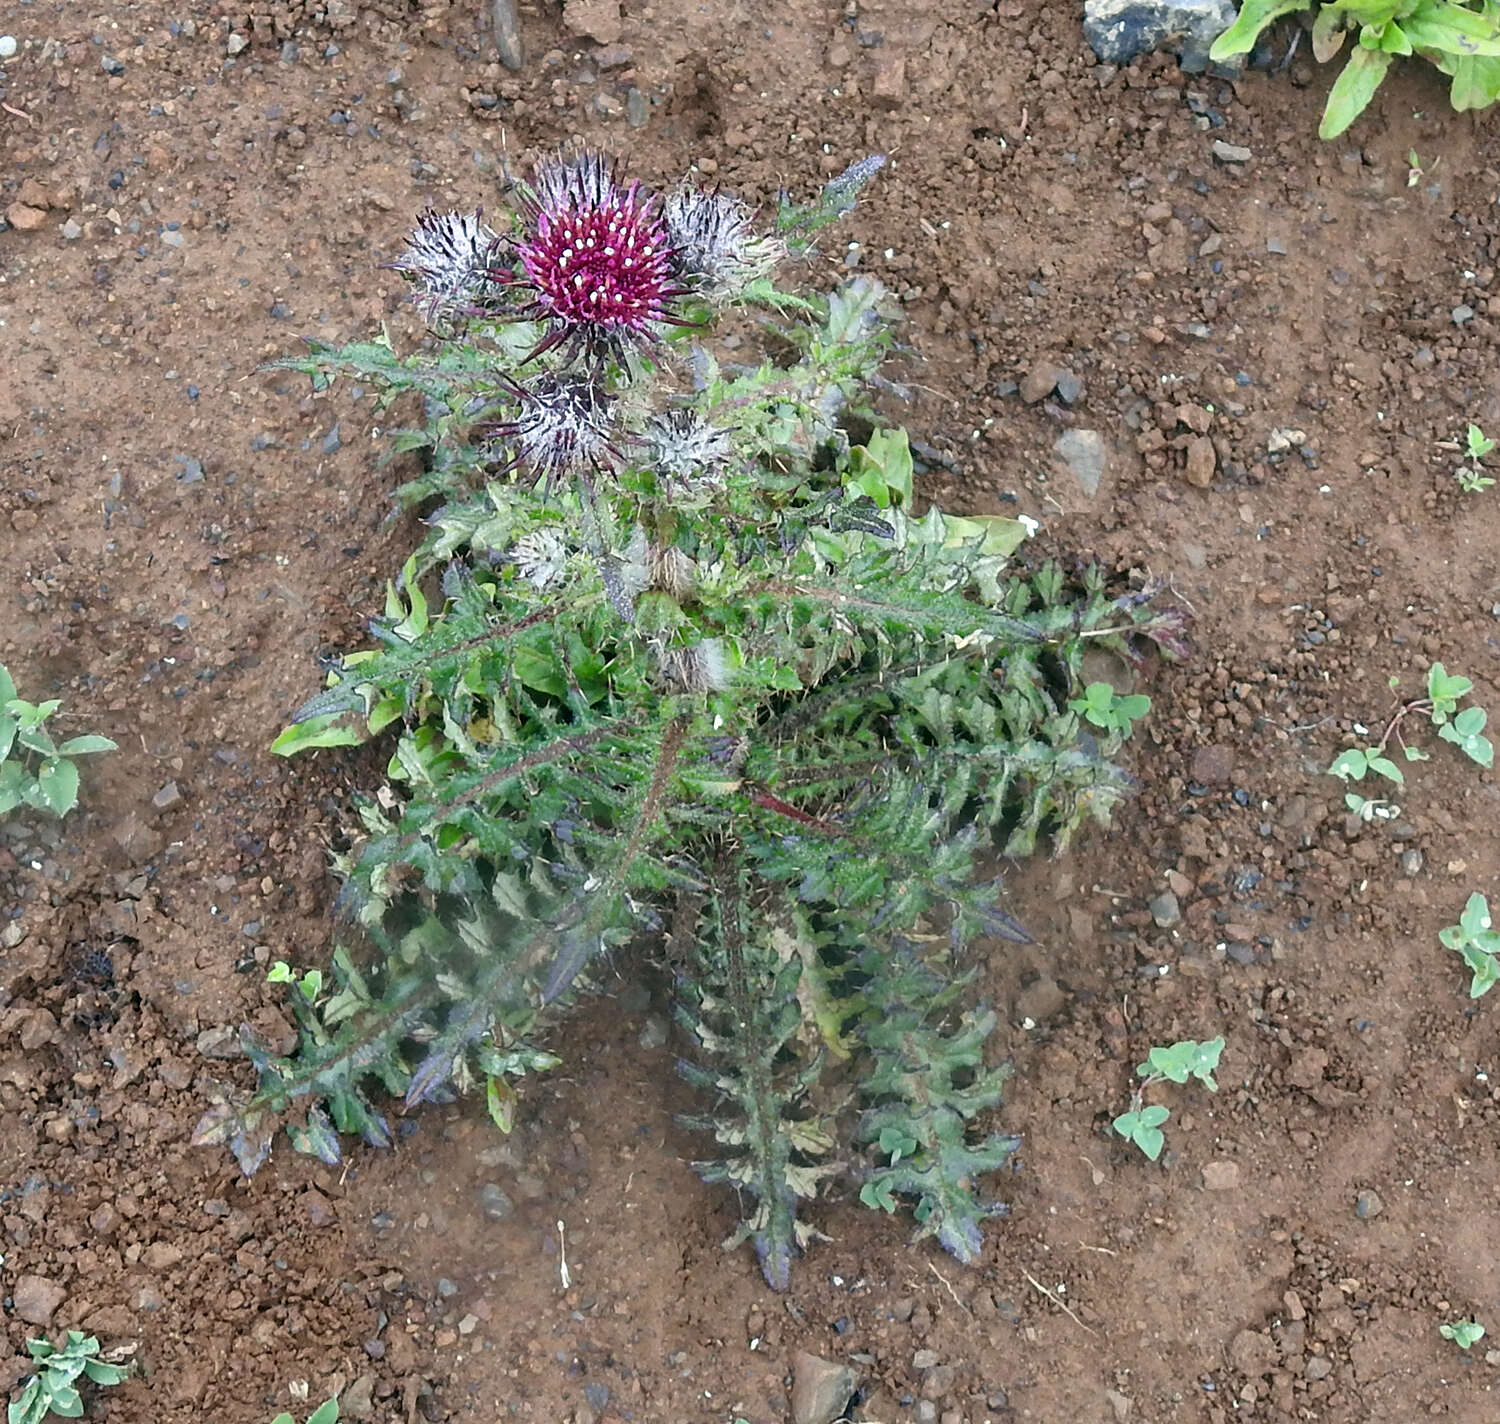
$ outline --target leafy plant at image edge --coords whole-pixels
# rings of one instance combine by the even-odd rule
[[[24,804],[61,818],[76,806],[80,774],[72,758],[80,755],[117,749],[112,739],[96,735],[82,735],[57,744],[44,725],[61,705],[55,698],[36,705],[18,697],[9,670],[0,663],[0,816]],[[40,759],[33,771],[33,758]]]
[[[1130,783],[1113,762],[1131,717],[1093,731],[1070,705],[1087,645],[1103,645],[1136,665],[1149,647],[1181,652],[1182,614],[1154,606],[1155,585],[1110,593],[1099,572],[1013,566],[1021,521],[914,511],[911,443],[868,403],[904,394],[877,372],[890,342],[886,293],[866,276],[813,298],[776,288],[769,273],[843,212],[883,160],[857,163],[804,209],[783,200],[768,234],[734,198],[680,187],[661,204],[591,155],[542,161],[506,235],[467,215],[427,215],[400,262],[439,341],[434,350],[399,358],[385,339],[285,361],[323,387],[342,372],[377,386],[382,409],[404,394],[421,403],[425,423],[392,443],[422,453],[426,468],[397,495],[429,509],[424,540],[389,587],[372,647],[349,654],[275,745],[282,752],[393,737],[385,784],[360,799],[357,839],[337,860],[344,908],[374,946],[359,964],[345,947],[312,993],[288,969],[301,1046],[287,1059],[242,1036],[261,1082],[249,1101],[228,1095],[200,1123],[197,1141],[229,1143],[247,1174],[260,1166],[293,1103],[305,1108],[288,1127],[295,1148],[337,1163],[344,1132],[387,1147],[394,1135],[370,1088],[418,1105],[482,1087],[495,1122],[510,1127],[517,1078],[558,1061],[539,1045],[605,958],[660,945],[677,984],[677,1017],[693,1050],[680,1068],[707,1098],[694,1124],[717,1141],[700,1174],[733,1187],[767,1280],[779,1288],[814,1231],[799,1213],[830,1177],[852,1170],[868,1205],[912,1201],[921,1234],[972,1261],[986,1214],[979,1179],[1008,1160],[1017,1139],[973,1132],[998,1102],[1005,1071],[983,1060],[995,1015],[966,999],[974,975],[957,964],[976,937],[1024,940],[983,860],[1065,845],[1083,821],[1106,821]],[[727,367],[707,339],[722,309],[753,316],[770,356]]]
[[[1329,4],[1310,0],[1243,0],[1237,19],[1212,45],[1209,58],[1220,63],[1251,52],[1265,27],[1285,16],[1318,8],[1311,30],[1312,51],[1319,62],[1328,62],[1339,54],[1350,30],[1358,30],[1349,58],[1331,89],[1319,129],[1320,138],[1331,139],[1343,133],[1370,102],[1395,57],[1418,55],[1451,78],[1450,103],[1456,112],[1489,107],[1500,95],[1500,0],[1335,0]]]
[[[1500,933],[1495,932],[1487,899],[1483,894],[1476,892],[1470,895],[1457,925],[1446,927],[1439,931],[1439,939],[1444,946],[1460,954],[1471,973],[1470,998],[1480,998],[1500,979]]]
[[[99,1359],[99,1340],[70,1329],[63,1346],[57,1348],[47,1339],[27,1340],[27,1351],[40,1367],[8,1407],[7,1424],[39,1424],[48,1417],[79,1418],[83,1413],[83,1401],[77,1385],[80,1376],[101,1388],[117,1385],[129,1376],[132,1369]]]

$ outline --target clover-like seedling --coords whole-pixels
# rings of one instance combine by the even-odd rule
[[[1468,456],[1471,460],[1478,461],[1495,449],[1496,443],[1494,439],[1486,437],[1481,427],[1471,421],[1466,428],[1466,448]]]
[[[1441,1336],[1445,1339],[1452,1341],[1464,1350],[1468,1350],[1486,1335],[1485,1327],[1475,1319],[1469,1318],[1449,1323],[1440,1324],[1438,1328]]]
[[[1375,749],[1356,747],[1343,751],[1329,767],[1327,773],[1345,781],[1361,781],[1369,772],[1373,772],[1397,784],[1404,784],[1404,775],[1398,765]]]
[[[1144,1080],[1133,1092],[1130,1109],[1113,1120],[1112,1127],[1117,1134],[1134,1144],[1154,1163],[1158,1158],[1165,1143],[1161,1127],[1169,1118],[1170,1110],[1164,1106],[1144,1104],[1144,1091],[1159,1082],[1168,1081],[1181,1084],[1195,1077],[1213,1092],[1218,1090],[1213,1075],[1226,1042],[1220,1037],[1208,1041],[1184,1040],[1169,1046],[1152,1046],[1145,1062],[1137,1066],[1137,1075]]]
[[[1164,1146],[1164,1135],[1160,1127],[1170,1116],[1169,1108],[1159,1105],[1143,1105],[1117,1117],[1112,1125],[1115,1132],[1138,1147],[1150,1161],[1156,1162]]]
[[[1428,697],[1431,704],[1429,715],[1434,725],[1442,726],[1455,713],[1458,701],[1472,691],[1473,681],[1462,675],[1449,675],[1441,662],[1435,662],[1430,667],[1427,681]]]
[[[20,1394],[8,1407],[7,1424],[39,1424],[48,1417],[77,1418],[83,1414],[82,1399],[77,1384],[80,1377],[102,1387],[120,1384],[130,1373],[131,1366],[114,1364],[98,1358],[99,1343],[97,1338],[70,1329],[64,1346],[58,1347],[45,1338],[28,1340],[26,1348],[39,1367]]]
[[[337,1399],[332,1397],[307,1416],[306,1424],[338,1424],[339,1414]],[[292,1414],[284,1412],[272,1419],[271,1424],[298,1424]]]
[[[1134,721],[1146,715],[1151,705],[1149,697],[1139,694],[1119,695],[1109,683],[1100,681],[1088,684],[1082,696],[1070,700],[1069,707],[1095,727],[1127,737]]]
[[[1444,946],[1460,954],[1472,975],[1470,990],[1470,998],[1482,997],[1500,978],[1500,934],[1494,930],[1487,898],[1481,893],[1476,892],[1470,895],[1457,925],[1446,927],[1439,931],[1439,939]]]
[[[1188,1082],[1189,1077],[1195,1077],[1212,1091],[1217,1091],[1217,1085],[1212,1075],[1217,1066],[1226,1041],[1221,1037],[1208,1041],[1181,1041],[1168,1047],[1155,1046],[1151,1049],[1147,1061],[1138,1066],[1137,1073],[1149,1083],[1165,1079],[1179,1084]]]
[[[1473,761],[1482,767],[1491,768],[1494,762],[1494,748],[1492,743],[1483,733],[1487,720],[1487,715],[1484,709],[1472,705],[1457,713],[1453,720],[1439,726],[1439,737],[1455,744]]]

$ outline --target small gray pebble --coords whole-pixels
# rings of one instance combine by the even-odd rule
[[[1147,907],[1151,914],[1154,922],[1159,928],[1172,928],[1180,922],[1181,918],[1180,904],[1176,895],[1172,891],[1166,890],[1148,900]]]
[[[493,1221],[502,1221],[511,1215],[514,1209],[514,1203],[507,1193],[494,1183],[486,1183],[480,1190],[478,1196],[480,1205],[486,1217]]]
[[[1362,1220],[1370,1220],[1380,1215],[1384,1209],[1384,1204],[1378,1193],[1372,1190],[1366,1189],[1357,1194],[1355,1208],[1357,1217]]]

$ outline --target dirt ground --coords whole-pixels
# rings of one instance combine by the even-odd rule
[[[102,6],[62,1],[5,7],[21,50],[0,75],[0,593],[0,654],[26,695],[63,697],[70,730],[109,733],[122,749],[86,766],[82,808],[59,828],[14,815],[0,827],[0,1387],[25,1375],[24,1339],[73,1324],[137,1348],[144,1373],[90,1406],[113,1424],[253,1424],[342,1388],[346,1418],[611,1424],[784,1421],[798,1349],[858,1370],[857,1420],[1071,1424],[1298,1419],[1353,1424],[1500,1419],[1500,1355],[1441,1341],[1438,1322],[1473,1313],[1500,1331],[1497,1012],[1436,939],[1474,889],[1497,894],[1497,782],[1444,745],[1410,772],[1395,821],[1351,827],[1327,762],[1440,659],[1500,712],[1500,490],[1462,496],[1444,449],[1469,420],[1500,428],[1497,119],[1452,115],[1434,75],[1400,69],[1345,141],[1314,138],[1330,75],[1303,65],[1227,84],[1153,57],[1119,71],[1096,62],[1064,0],[612,4],[522,6],[526,68],[500,69],[477,0],[146,0]],[[1141,794],[1069,858],[1017,868],[1014,908],[1038,943],[995,952],[985,977],[1017,1075],[1001,1123],[1026,1139],[980,1267],[965,1270],[848,1200],[823,1209],[828,1234],[783,1299],[766,1291],[749,1256],[719,1250],[732,1210],[692,1176],[661,1004],[624,983],[583,1013],[507,1140],[474,1108],[429,1110],[404,1121],[401,1147],[335,1175],[282,1149],[254,1181],[185,1138],[217,1083],[246,1080],[235,1027],[285,1034],[267,960],[319,961],[334,935],[325,853],[355,768],[336,754],[286,767],[266,744],[319,678],[318,656],[351,645],[411,532],[385,526],[391,484],[367,408],[256,368],[306,334],[417,333],[388,260],[420,206],[493,204],[499,162],[581,135],[652,182],[696,170],[757,201],[881,150],[893,161],[812,279],[858,263],[901,293],[918,397],[908,424],[941,453],[926,488],[960,510],[1029,512],[1045,525],[1038,547],[1166,576],[1196,613],[1196,660],[1152,678],[1153,713],[1132,751]],[[1170,1089],[1169,1152],[1153,1167],[1108,1131],[1150,1043],[1226,1037],[1219,1091]],[[1053,453],[1065,428],[1099,431],[1109,459],[1092,492]],[[1216,139],[1251,150],[1247,162],[1217,159]]]

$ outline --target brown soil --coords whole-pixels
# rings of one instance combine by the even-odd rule
[[[1474,888],[1497,893],[1497,783],[1444,746],[1410,774],[1398,822],[1352,829],[1325,766],[1357,722],[1375,726],[1435,657],[1475,678],[1478,701],[1500,710],[1500,492],[1460,496],[1438,441],[1499,420],[1496,119],[1452,116],[1431,74],[1401,70],[1345,143],[1313,137],[1329,74],[1302,69],[1225,84],[1150,58],[1118,73],[1093,63],[1072,3],[772,4],[578,1],[523,10],[527,69],[500,71],[473,3],[136,0],[109,11],[68,1],[6,10],[22,49],[0,78],[0,321],[7,378],[0,385],[0,655],[29,695],[63,697],[72,728],[113,734],[122,749],[87,765],[82,808],[60,828],[13,816],[0,826],[0,1385],[21,1378],[26,1337],[72,1324],[137,1347],[147,1373],[90,1406],[107,1420],[249,1424],[348,1384],[346,1416],[381,1420],[782,1421],[794,1350],[856,1364],[865,1392],[853,1418],[893,1422],[1497,1419],[1500,1355],[1460,1355],[1435,1326],[1471,1311],[1500,1328],[1496,1013],[1435,939]],[[244,1080],[231,1043],[238,1022],[286,1032],[263,964],[326,955],[333,931],[325,857],[354,767],[332,756],[285,766],[266,743],[319,677],[317,656],[351,643],[411,531],[384,527],[391,480],[363,408],[256,369],[301,334],[416,333],[385,260],[419,206],[493,203],[498,162],[576,134],[621,153],[640,176],[663,181],[689,165],[756,199],[880,149],[894,161],[824,261],[836,273],[847,251],[902,294],[923,391],[909,422],[949,458],[927,487],[961,509],[1032,512],[1054,548],[1169,577],[1198,614],[1196,661],[1161,673],[1135,759],[1141,795],[1068,859],[1018,869],[1015,908],[1039,941],[986,969],[1017,1076],[1002,1122],[1027,1143],[976,1270],[906,1243],[904,1225],[838,1201],[786,1299],[766,1292],[748,1255],[720,1252],[731,1210],[683,1165],[682,1097],[650,1003],[626,993],[586,1010],[561,1047],[568,1066],[527,1093],[523,1127],[501,1142],[474,1109],[422,1112],[394,1154],[357,1153],[342,1176],[281,1151],[253,1182],[185,1137],[216,1083]],[[1225,1034],[1220,1093],[1170,1089],[1169,1155],[1153,1168],[1107,1130],[1150,1043]],[[1110,462],[1092,498],[1051,455],[1067,425],[1102,431]],[[1050,359],[1086,384],[1072,406],[1009,386]],[[1145,903],[1172,886],[1182,919],[1159,929]],[[1215,138],[1251,148],[1249,164],[1216,162]],[[484,1215],[488,1182],[514,1203],[504,1221]],[[1268,454],[1271,431],[1291,427],[1305,448]]]

